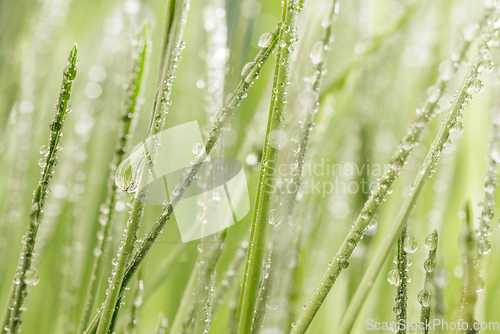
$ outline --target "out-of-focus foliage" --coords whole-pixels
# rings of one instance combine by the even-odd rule
[[[99,230],[100,205],[106,200],[107,182],[132,64],[132,44],[146,19],[151,22],[153,50],[139,122],[131,144],[135,146],[146,137],[155,88],[166,1],[156,0],[0,0],[0,305],[5,305],[29,218],[32,194],[40,177],[39,150],[46,142],[67,50],[77,42],[79,63],[71,101],[73,112],[68,115],[57,164],[39,232],[33,266],[39,277],[38,285],[30,287],[22,327],[22,333],[75,333],[84,301]],[[340,10],[332,27],[335,38],[329,54],[318,114],[311,134],[302,182],[310,187],[299,195],[296,216],[279,218],[268,227],[268,240],[278,240],[281,257],[271,264],[277,267],[262,334],[288,333],[307,302],[369,196],[369,188],[380,177],[417,110],[428,97],[427,89],[437,80],[439,63],[455,54],[484,14],[483,0],[410,1],[406,0],[339,0]],[[461,212],[465,199],[471,199],[475,219],[481,216],[491,108],[500,108],[500,82],[497,66],[493,73],[481,76],[485,89],[475,96],[463,114],[464,133],[452,135],[452,145],[444,150],[439,166],[425,188],[407,224],[407,232],[418,241],[418,249],[409,255],[408,321],[420,321],[420,306],[417,296],[424,285],[424,263],[428,255],[423,241],[435,228],[439,233],[431,317],[455,323],[459,316],[465,274],[458,240],[462,225]],[[231,94],[240,80],[242,68],[259,53],[258,39],[263,33],[273,31],[280,20],[282,2],[261,0],[192,1],[184,35],[185,48],[177,72],[165,128],[196,120],[205,134],[210,128],[206,95],[211,89],[207,75],[207,38],[213,27],[210,6],[220,6],[217,17],[227,23],[227,63],[223,95]],[[443,111],[429,125],[375,217],[376,224],[369,229],[310,326],[308,333],[334,333],[368,266],[394,220],[420,166],[478,47],[475,43],[438,103]],[[174,217],[170,220],[141,267],[145,298],[137,312],[137,333],[150,333],[173,321],[199,254],[198,240],[179,246],[182,242]],[[243,162],[253,209],[266,130],[276,56],[273,52],[224,133],[223,156]],[[313,67],[311,55],[333,0],[306,0],[298,19],[298,38],[292,63],[284,130],[287,139],[280,156],[287,158],[291,152],[308,96],[304,92]],[[221,302],[216,298],[210,333],[225,333],[235,318],[244,266],[231,267],[233,258],[244,257],[252,213],[228,229],[214,285],[227,291]],[[485,283],[476,303],[476,320],[483,322],[500,322],[500,271],[496,264],[500,257],[500,237],[496,215],[491,221],[491,252],[484,257],[481,273]],[[367,319],[386,323],[396,318],[393,311],[395,289],[387,280],[387,274],[396,267],[391,260],[397,253],[395,247],[358,317],[352,333],[364,333]],[[116,204],[112,230],[96,306],[102,304],[127,214],[129,194],[124,194]],[[139,283],[135,278],[119,315],[117,333],[124,333]],[[147,205],[139,236],[150,230],[162,207]],[[176,256],[164,277],[155,279],[164,261],[173,251]],[[490,58],[496,65],[500,59],[497,49],[491,47]],[[277,182],[284,185],[291,175],[281,175]],[[147,286],[154,282],[154,292]]]

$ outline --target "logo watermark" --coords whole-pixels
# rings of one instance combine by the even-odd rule
[[[330,194],[341,193],[355,194],[360,192],[368,194],[378,185],[377,180],[390,165],[372,164],[358,164],[350,162],[344,164],[334,163],[330,163],[328,159],[322,159],[320,163],[310,164],[307,163],[302,166],[301,179],[301,183],[286,182],[297,176],[299,172],[296,163],[291,165],[287,164],[279,164],[276,168],[271,166],[267,168],[266,173],[277,178],[277,182],[269,188],[269,192],[285,194],[286,193],[319,194],[325,197]]]
[[[192,121],[165,130],[154,137],[149,137],[134,148],[133,152],[117,167],[116,184],[125,191],[138,193],[147,187],[147,196],[144,204],[155,205],[164,205],[169,199],[180,194],[179,184],[184,175],[194,168],[199,169],[189,187],[185,188],[182,198],[174,209],[174,213],[183,243],[198,239],[220,231],[232,225],[243,218],[250,210],[249,196],[245,174],[241,162],[234,159],[207,157],[203,144],[203,139],[197,121]],[[150,168],[150,152],[156,152],[154,166]],[[144,172],[149,168],[150,172]]]
[[[401,330],[409,330],[418,331],[416,330],[424,331],[425,329],[433,331],[435,330],[448,331],[452,330],[453,331],[457,330],[464,331],[469,330],[480,331],[478,330],[500,331],[500,326],[499,322],[475,322],[471,324],[459,321],[455,322],[447,322],[442,319],[434,319],[428,322],[412,322],[401,320],[397,322],[393,320],[389,322],[378,322],[372,319],[367,319],[365,328],[369,331],[390,331],[397,332]]]

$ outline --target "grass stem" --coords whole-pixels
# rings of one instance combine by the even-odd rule
[[[254,316],[254,311],[258,295],[258,290],[265,251],[266,230],[268,225],[271,206],[272,191],[275,179],[274,171],[278,165],[279,149],[285,144],[277,142],[271,136],[279,136],[285,114],[291,62],[291,56],[293,49],[292,45],[297,38],[296,33],[296,22],[299,9],[298,0],[285,0],[282,4],[282,28],[280,32],[278,56],[276,64],[272,95],[260,173],[251,228],[250,240],[240,300],[239,313],[238,334],[246,334],[250,333]]]
[[[37,187],[34,193],[30,214],[30,218],[27,231],[23,239],[23,244],[18,264],[11,288],[12,293],[9,299],[8,299],[1,326],[1,331],[8,333],[18,333],[21,325],[21,316],[24,309],[26,309],[25,301],[28,286],[32,286],[37,284],[39,279],[36,271],[31,268],[31,264],[33,259],[36,239],[38,230],[43,218],[43,211],[49,191],[49,187],[50,181],[53,175],[53,169],[57,160],[57,152],[62,147],[60,142],[65,119],[67,115],[71,110],[68,104],[71,95],[72,83],[76,76],[77,54],[76,43],[71,50],[63,73],[63,78],[58,100],[54,107],[55,116],[50,125],[50,135],[48,145],[44,145],[39,149],[43,157],[40,159],[39,164],[42,169],[42,173]]]

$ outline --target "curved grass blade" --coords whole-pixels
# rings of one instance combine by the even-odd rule
[[[238,334],[245,334],[250,333],[252,325],[253,315],[258,295],[258,289],[265,250],[266,231],[268,224],[271,206],[272,191],[276,176],[272,172],[278,164],[279,152],[279,147],[270,144],[270,137],[274,131],[280,131],[285,114],[286,106],[286,95],[288,90],[291,60],[294,42],[297,38],[296,33],[296,22],[299,9],[297,0],[287,0],[282,3],[282,27],[279,40],[279,48],[275,71],[269,116],[263,153],[262,165],[259,177],[259,186],[257,192],[251,228],[250,240],[245,271],[240,299],[239,314]]]

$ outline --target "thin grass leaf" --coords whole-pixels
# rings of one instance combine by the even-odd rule
[[[397,290],[395,298],[396,304],[394,307],[394,311],[396,315],[396,324],[398,325],[402,323],[406,325],[407,313],[407,305],[408,283],[408,256],[405,245],[408,235],[407,236],[406,225],[402,230],[399,237],[397,247],[397,271],[398,279]],[[405,334],[407,329],[402,326],[397,326],[398,334]]]
[[[299,9],[297,0],[285,0],[282,4],[282,28],[280,32],[278,54],[275,71],[272,94],[261,168],[251,228],[250,240],[245,271],[240,299],[239,314],[238,334],[245,334],[250,333],[252,325],[253,315],[258,295],[258,289],[265,250],[266,231],[269,221],[274,184],[276,179],[274,173],[278,164],[279,150],[283,144],[278,142],[279,138],[271,138],[275,136],[279,136],[285,114],[291,62],[291,56],[293,49],[293,44],[297,38],[296,33],[296,22]]]
[[[43,211],[49,191],[50,181],[53,175],[53,169],[57,160],[57,151],[62,147],[60,142],[64,123],[67,113],[71,111],[68,104],[71,95],[72,83],[76,76],[77,52],[77,48],[75,44],[69,54],[68,59],[63,74],[63,78],[58,100],[54,107],[55,116],[50,125],[50,135],[48,145],[44,145],[39,149],[43,157],[40,159],[39,164],[42,169],[42,173],[37,187],[34,193],[30,214],[30,219],[27,231],[23,239],[23,245],[18,264],[11,288],[11,295],[8,300],[5,308],[1,326],[1,331],[7,333],[18,333],[20,329],[22,312],[27,308],[26,304],[27,288],[37,284],[39,279],[38,274],[35,270],[31,268],[38,229],[43,219]]]
[[[451,132],[460,133],[463,131],[463,125],[460,121],[463,109],[467,106],[472,98],[473,89],[478,83],[480,74],[492,72],[491,63],[487,58],[487,52],[480,47],[465,77],[464,81],[456,95],[449,112],[441,126],[422,165],[419,170],[417,175],[411,185],[410,190],[401,207],[395,220],[387,234],[383,243],[377,252],[366,272],[361,282],[357,291],[345,313],[342,322],[339,327],[338,333],[349,333],[365,300],[388,255],[402,228],[406,223],[411,213],[417,202],[419,197],[429,178],[436,170],[439,159],[444,148],[451,144],[449,137]],[[489,41],[495,34],[496,29],[492,26],[490,22],[481,40],[482,42]],[[499,13],[495,13],[495,18],[498,14]]]

